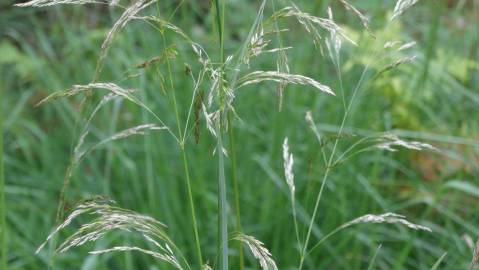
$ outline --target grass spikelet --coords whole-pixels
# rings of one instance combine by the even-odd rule
[[[409,42],[403,45],[396,50],[399,51],[406,50],[415,46],[416,44],[416,42],[414,41],[410,42]]]
[[[65,4],[79,5],[90,4],[108,4],[109,1],[86,0],[85,0],[33,0],[28,2],[16,4],[13,6],[22,7],[43,7],[56,5]]]
[[[369,19],[364,15],[356,8],[351,4],[345,0],[339,0],[340,2],[346,9],[347,10],[351,11],[355,16],[359,18],[363,26],[368,32],[372,37],[375,37],[371,30],[370,31],[369,23]]]
[[[253,255],[259,262],[262,270],[278,270],[275,262],[272,258],[271,253],[265,248],[263,243],[252,236],[246,235],[241,233],[237,235],[232,239],[245,243],[248,247]]]
[[[473,250],[473,254],[471,262],[469,267],[468,270],[474,270],[479,260],[479,238],[476,242],[475,246]]]
[[[167,262],[179,269],[182,269],[176,256],[170,246],[176,247],[166,234],[166,225],[148,216],[137,213],[133,211],[120,208],[114,205],[113,201],[101,198],[85,201],[85,202],[77,206],[75,210],[58,226],[48,236],[45,242],[41,244],[36,253],[40,252],[44,247],[48,241],[60,231],[68,226],[81,215],[94,216],[98,216],[88,223],[83,224],[76,232],[61,243],[56,252],[61,253],[65,252],[74,247],[81,246],[89,242],[93,242],[99,240],[107,233],[113,231],[120,231],[135,232],[141,235],[147,241],[154,244],[158,251],[153,251],[147,250],[137,247],[116,247],[108,249],[90,252],[93,254],[100,254],[115,251],[129,251],[133,250],[145,253]]]
[[[390,21],[394,20],[407,10],[407,9],[418,2],[418,0],[398,0],[396,3],[393,13],[393,14],[390,19]]]
[[[322,143],[322,139],[319,131],[314,121],[311,111],[308,110],[305,114],[305,119],[308,125],[315,135],[319,143]]]
[[[56,100],[60,98],[69,97],[75,96],[81,93],[87,92],[93,89],[98,89],[107,90],[119,96],[121,96],[129,100],[137,100],[130,94],[135,91],[131,89],[125,89],[113,83],[110,82],[106,83],[92,83],[85,85],[73,85],[71,89],[64,91],[58,91],[51,94],[39,102],[36,106],[39,106],[52,101]]]
[[[201,90],[195,95],[194,100],[194,123],[193,127],[194,131],[194,136],[196,144],[198,144],[200,137],[200,130],[201,132],[200,125],[200,114],[202,109],[202,105],[204,101],[204,92]]]
[[[383,48],[385,49],[389,49],[394,47],[398,45],[399,44],[401,44],[401,41],[395,40],[393,41],[388,41],[384,44]]]
[[[432,230],[428,227],[412,223],[407,220],[405,216],[393,213],[386,213],[380,215],[368,214],[357,218],[349,222],[342,225],[341,228],[345,228],[356,224],[367,223],[379,223],[400,224],[404,225],[407,227],[414,230],[432,232]]]
[[[80,150],[84,142],[85,137],[88,135],[88,131],[84,132],[79,140],[79,142],[75,148],[74,153],[74,160],[75,160],[74,164],[76,164],[82,160],[86,155],[99,147],[107,143],[118,140],[127,138],[128,137],[136,135],[145,135],[146,131],[153,130],[151,131],[160,130],[164,130],[168,128],[166,127],[159,126],[152,124],[145,124],[126,129],[114,134],[108,138],[104,139],[90,147],[87,150],[83,151]]]
[[[294,160],[293,156],[290,152],[289,154],[289,148],[288,139],[287,136],[284,140],[283,145],[283,151],[284,169],[285,177],[291,193],[291,195],[294,199],[295,188],[294,179],[293,168]]]
[[[103,144],[112,141],[126,138],[127,137],[134,135],[144,135],[146,130],[159,130],[166,129],[166,127],[162,127],[152,124],[144,124],[138,126],[127,129],[117,133],[110,137],[106,139],[101,141],[99,144]]]
[[[112,42],[115,36],[119,33],[121,29],[125,27],[127,23],[131,20],[142,10],[147,7],[156,1],[151,1],[147,2],[147,0],[136,0],[126,9],[110,30],[107,35],[101,46],[101,51],[97,63],[97,67],[95,73],[95,77],[94,81],[98,80],[103,67],[104,60],[105,60]]]
[[[289,151],[289,146],[288,139],[286,136],[283,143],[283,152],[284,172],[286,181],[290,191],[291,206],[292,210],[295,233],[298,246],[301,246],[299,235],[299,230],[297,218],[295,199],[295,188],[293,168],[294,160],[293,155]]]
[[[441,152],[438,148],[426,143],[415,141],[408,141],[400,139],[399,137],[393,134],[385,134],[377,139],[377,143],[375,146],[380,149],[389,151],[394,152],[398,150],[394,147],[400,147],[412,150],[422,151],[423,150],[428,150],[437,152]]]
[[[377,73],[376,77],[380,76],[382,74],[399,66],[403,64],[409,63],[415,61],[417,57],[416,55],[412,55],[414,56],[409,56],[403,57],[397,60],[393,63],[386,66]]]
[[[258,56],[264,53],[274,53],[290,49],[293,47],[282,47],[278,48],[266,49],[271,41],[268,37],[273,34],[278,34],[281,32],[285,32],[289,30],[285,29],[280,30],[278,29],[271,31],[265,31],[263,27],[259,27],[257,31],[252,36],[248,45],[248,49],[245,54],[242,60],[246,65],[249,65],[250,59]]]
[[[113,83],[91,83],[86,85],[75,85],[70,89],[66,91],[59,91],[55,92],[39,102],[36,106],[39,106],[43,104],[60,98],[67,97],[71,97],[77,95],[81,93],[87,93],[93,89],[105,90],[109,91],[116,96],[124,98],[133,103],[143,108],[157,120],[168,132],[178,143],[179,141],[178,137],[166,126],[161,118],[153,111],[140,100],[132,94],[136,90],[130,89],[125,89]],[[112,95],[106,95],[95,109],[87,122],[88,124],[93,116],[103,104],[116,97]]]
[[[273,15],[273,18],[289,17],[293,17],[297,19],[300,24],[304,27],[307,32],[313,35],[313,42],[317,45],[322,38],[319,29],[322,29],[328,32],[334,32],[357,47],[357,43],[347,36],[344,30],[332,20],[313,16],[307,13],[301,11],[297,6],[293,4],[292,6],[284,8]]]
[[[153,64],[160,63],[160,64],[165,62],[168,59],[175,59],[178,54],[179,53],[175,50],[174,46],[171,46],[167,48],[161,53],[161,55],[154,57],[148,60],[138,64],[134,67],[141,69],[139,68],[145,68]]]
[[[202,110],[206,121],[206,125],[209,132],[215,137],[217,137],[217,133],[215,127],[215,122],[218,120],[219,116],[219,111],[211,112],[213,113],[208,113],[208,112],[205,105],[203,103],[202,106]]]
[[[208,264],[204,264],[202,267],[202,270],[213,270]]]
[[[275,71],[254,71],[244,76],[238,80],[238,84],[237,89],[247,85],[261,82],[266,81],[274,81],[280,83],[287,83],[303,85],[309,85],[321,91],[334,96],[334,92],[332,92],[331,88],[327,86],[322,84],[311,78],[301,75],[282,73]]]
[[[199,62],[205,67],[210,65],[211,61],[207,53],[200,44],[193,41],[182,29],[168,21],[162,19],[154,16],[145,16],[139,17],[137,16],[133,18],[136,19],[148,22],[156,28],[157,30],[164,31],[165,28],[177,34],[192,46],[193,51],[198,57]]]
[[[329,238],[334,235],[340,231],[349,227],[357,224],[374,223],[379,223],[398,224],[403,225],[413,230],[432,232],[432,230],[428,227],[416,224],[413,223],[407,220],[405,216],[393,213],[387,213],[379,215],[368,214],[361,216],[346,223],[338,227],[329,233],[316,243],[307,253],[305,257],[311,253]]]

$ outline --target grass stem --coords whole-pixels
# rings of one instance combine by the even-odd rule
[[[229,140],[229,151],[231,166],[231,173],[232,181],[234,192],[235,205],[236,219],[236,229],[237,233],[242,231],[241,224],[241,214],[240,207],[239,192],[237,174],[235,144],[234,129],[232,123],[232,113],[228,111],[228,124],[229,130],[228,128]],[[244,269],[244,255],[241,241],[237,241],[237,246],[239,254],[239,269],[242,270]]]
[[[321,199],[326,182],[331,171],[331,169],[339,141],[350,112],[352,105],[361,86],[367,71],[369,67],[368,63],[364,68],[359,80],[352,94],[351,98],[347,107],[344,113],[337,136],[335,140],[333,148],[326,167],[326,170],[323,177],[322,182],[315,204],[312,216],[309,224],[307,233],[306,237],[301,254],[299,269],[300,270],[302,269],[305,259],[308,253],[308,246],[313,226],[317,213],[319,207],[319,203]],[[338,72],[339,77],[341,77],[341,72]]]
[[[3,86],[0,89],[0,268],[7,270],[7,261],[8,249],[6,237],[7,237],[6,229],[6,214],[5,193],[5,189],[3,159],[3,98]]]
[[[225,5],[224,0],[214,0],[216,14],[215,19],[218,33],[220,54],[220,87],[220,117],[217,123],[217,151],[219,159],[218,162],[218,201],[219,207],[218,232],[220,240],[218,244],[219,262],[219,269],[225,270],[228,269],[228,241],[227,208],[226,183],[224,166],[223,145],[222,137],[224,132],[222,128],[223,124],[223,118],[228,110],[227,105],[224,104],[225,89],[224,84],[224,69],[223,65],[224,61],[224,19]]]
[[[200,268],[203,264],[201,247],[196,216],[195,205],[194,203],[191,185],[191,178],[190,178],[188,161],[186,152],[184,140],[180,140],[180,151],[181,153],[185,176],[190,212],[192,221],[195,240],[195,245]],[[178,137],[183,138],[178,107],[176,97],[176,93],[173,82],[173,76],[170,62],[168,58],[166,58],[166,62],[168,70],[168,74],[172,97],[174,111],[177,124],[178,132]],[[167,49],[166,42],[166,38],[163,32],[162,34],[163,46]]]

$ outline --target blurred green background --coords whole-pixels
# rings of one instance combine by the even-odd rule
[[[394,2],[357,0],[351,2],[370,17],[372,31],[389,40],[417,41],[417,45],[407,53],[417,55],[417,61],[399,67],[366,84],[360,93],[347,126],[347,132],[363,135],[392,130],[406,138],[428,142],[444,150],[444,155],[400,150],[395,153],[375,152],[351,159],[332,174],[321,203],[313,235],[316,239],[347,221],[364,214],[394,212],[406,215],[410,221],[432,227],[433,233],[414,232],[395,225],[360,225],[341,232],[312,254],[305,269],[365,269],[381,243],[374,269],[430,269],[444,252],[448,252],[438,269],[466,269],[472,256],[471,244],[479,235],[479,0],[421,1],[392,24],[387,24]],[[100,46],[111,25],[120,14],[118,9],[106,6],[58,6],[46,8],[14,8],[11,0],[0,2],[0,88],[3,93],[5,171],[9,254],[8,261],[11,269],[46,269],[50,259],[48,249],[35,256],[34,252],[54,226],[59,193],[78,130],[75,126],[79,104],[77,99],[61,100],[39,107],[34,105],[52,91],[66,89],[74,84],[86,84],[92,80]],[[298,264],[287,189],[283,176],[281,144],[285,136],[289,136],[291,149],[294,154],[298,204],[311,214],[322,173],[318,144],[304,119],[305,111],[311,110],[320,129],[327,134],[337,131],[342,115],[341,101],[301,87],[287,86],[283,110],[279,113],[274,84],[264,83],[237,93],[236,110],[241,120],[235,121],[241,213],[243,231],[263,241],[270,250],[280,269],[294,269]],[[68,204],[97,195],[105,195],[115,199],[120,206],[153,216],[168,225],[168,233],[194,262],[193,237],[179,151],[171,138],[162,133],[150,133],[110,144],[92,153],[75,172],[67,197]],[[171,125],[175,125],[170,98],[153,70],[136,70],[135,65],[160,54],[164,46],[159,34],[143,23],[133,22],[124,29],[113,42],[101,81],[113,81],[125,87],[141,89],[140,96]],[[215,141],[208,133],[202,119],[200,141],[196,144],[192,138],[188,151],[193,183],[193,189],[205,261],[214,262],[216,253],[217,223]],[[165,265],[137,253],[92,256],[87,251],[121,243],[141,243],[139,239],[122,233],[109,235],[106,239],[55,257],[55,269],[170,269]],[[319,0],[294,1],[301,9],[312,14],[325,17],[327,5],[332,6],[335,18],[361,45],[356,48],[345,44],[341,55],[344,85],[347,93],[357,84],[363,65],[371,59],[371,39],[358,22],[335,1]],[[312,45],[308,35],[294,21],[284,21],[281,26],[293,30],[284,35],[285,45],[295,47],[288,51],[291,72],[310,76],[336,89],[340,87],[331,61]],[[213,56],[217,56],[217,42],[209,0],[184,1],[171,20],[206,48]],[[88,143],[94,142],[125,128],[154,120],[138,108],[119,99],[103,108],[96,119]],[[258,1],[228,0],[226,14],[226,53],[232,53],[241,45],[258,10]],[[184,70],[186,64],[193,65],[197,58],[173,35],[167,34],[167,46],[175,44],[179,54],[172,62],[182,119],[186,117],[192,85]],[[275,70],[275,56],[265,56],[253,64],[256,69]],[[180,1],[164,0],[159,3],[166,19],[178,6]],[[300,234],[305,235],[308,221],[300,212]],[[259,269],[252,256],[247,255],[248,269]],[[229,202],[233,206],[233,189],[229,189]],[[231,259],[235,262],[236,250],[231,249]],[[269,4],[265,12],[269,15],[273,11]],[[234,222],[231,209],[231,229]]]

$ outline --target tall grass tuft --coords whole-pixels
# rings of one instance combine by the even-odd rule
[[[218,206],[217,269],[228,270],[230,251],[228,233],[228,187],[231,180],[235,203],[236,231],[232,239],[238,241],[239,269],[243,269],[243,245],[251,251],[263,270],[278,270],[271,254],[262,242],[242,232],[241,222],[239,181],[237,172],[234,121],[237,116],[234,106],[237,94],[258,84],[272,82],[276,83],[280,110],[283,103],[283,93],[289,84],[312,89],[334,102],[333,96],[340,98],[343,111],[337,134],[329,137],[322,134],[310,111],[306,112],[306,121],[316,138],[321,152],[323,173],[319,177],[321,184],[316,193],[312,214],[300,212],[307,218],[305,228],[300,228],[297,209],[300,197],[297,203],[294,173],[294,159],[287,136],[283,142],[283,158],[284,176],[288,187],[299,257],[298,269],[302,269],[310,254],[336,233],[357,224],[374,223],[385,223],[401,225],[413,230],[430,232],[430,228],[407,221],[405,216],[393,213],[364,215],[345,223],[319,239],[312,233],[320,214],[318,209],[327,183],[336,169],[352,157],[368,151],[384,150],[393,152],[400,148],[419,151],[441,152],[431,145],[422,142],[406,141],[391,133],[361,137],[343,149],[341,141],[345,136],[344,132],[360,92],[372,81],[388,71],[416,60],[415,56],[403,55],[414,43],[387,42],[379,45],[380,50],[372,52],[372,61],[366,63],[355,87],[349,91],[344,90],[341,51],[344,41],[347,46],[355,47],[360,45],[346,30],[334,21],[332,9],[328,7],[328,18],[318,17],[303,11],[295,4],[278,9],[274,5],[274,1],[262,0],[255,19],[240,48],[233,55],[227,55],[225,49],[225,0],[213,0],[213,23],[218,35],[218,59],[214,62],[203,47],[188,36],[181,28],[170,22],[172,15],[166,19],[157,0],[137,0],[131,2],[111,28],[101,46],[95,72],[90,84],[72,86],[69,90],[55,92],[41,101],[39,105],[58,99],[81,95],[92,109],[81,111],[86,113],[77,145],[74,149],[65,177],[61,192],[58,214],[62,218],[67,189],[78,165],[93,151],[108,143],[154,131],[161,131],[176,142],[182,162],[196,255],[198,268],[211,269],[208,264],[204,264],[194,197],[187,149],[190,136],[194,135],[197,142],[199,135],[199,117],[203,116],[207,128],[216,141],[216,147],[213,152],[217,157],[217,202]],[[193,269],[180,249],[167,234],[165,225],[151,217],[118,207],[111,200],[95,199],[80,204],[53,231],[36,252],[41,252],[47,242],[81,216],[96,217],[82,224],[79,229],[60,244],[56,252],[65,252],[77,246],[100,239],[107,233],[114,231],[124,231],[140,234],[153,248],[120,245],[90,252],[96,255],[117,252],[140,252],[165,262],[177,269]],[[144,70],[158,65],[167,70],[165,93],[170,99],[176,128],[169,127],[164,116],[157,113],[137,94],[137,90],[125,88],[115,83],[101,81],[103,67],[108,58],[108,52],[115,38],[130,21],[138,21],[158,31],[164,50],[160,56],[142,62],[135,67]],[[295,20],[311,38],[312,43],[324,53],[325,47],[337,76],[338,89],[334,89],[312,77],[293,73],[288,64],[288,51],[295,48],[284,43],[282,35],[289,30],[280,28],[279,20]],[[143,113],[153,119],[153,123],[143,123],[110,135],[92,144],[85,143],[91,131],[91,121],[107,103],[115,99],[124,99],[141,109]],[[166,30],[170,32],[188,47],[197,58],[197,68],[187,67],[187,73],[193,84],[186,113],[182,113],[175,85],[172,61],[178,54],[174,47],[167,46]],[[45,6],[59,4],[78,4],[95,3],[119,5],[117,1],[66,0],[34,0],[17,6]],[[343,7],[357,17],[376,45],[384,41],[375,35],[369,25],[369,19],[356,8],[345,0],[339,0]],[[255,60],[263,55],[276,53],[276,70],[256,70],[251,68]],[[391,21],[395,19],[416,2],[398,0]],[[143,12],[155,3],[157,14],[142,16]],[[265,6],[271,2],[273,6],[273,12],[269,17],[265,16]],[[374,65],[383,67],[373,76],[370,68]],[[98,102],[88,97],[106,92]],[[162,83],[165,77],[157,68],[157,74]],[[269,39],[276,34],[277,43]],[[306,233],[302,240],[301,229],[305,229]],[[230,171],[225,162],[230,158]],[[203,100],[203,88],[207,90]]]

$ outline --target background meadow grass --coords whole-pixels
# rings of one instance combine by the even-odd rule
[[[348,133],[366,135],[392,130],[407,138],[425,141],[445,150],[446,155],[404,151],[392,153],[374,152],[351,159],[331,175],[321,202],[313,235],[316,239],[355,217],[369,213],[397,212],[406,215],[410,221],[431,227],[434,233],[411,231],[395,225],[358,225],[335,235],[311,255],[304,269],[366,269],[376,252],[375,269],[429,269],[447,251],[439,269],[467,269],[473,252],[465,238],[475,242],[479,233],[479,1],[421,1],[386,30],[385,24],[394,5],[393,1],[359,1],[351,1],[371,16],[371,29],[393,40],[417,41],[418,45],[412,49],[418,60],[383,74],[360,92],[346,127]],[[80,100],[61,100],[39,107],[34,105],[51,92],[91,81],[101,44],[118,13],[106,6],[68,6],[33,9],[14,8],[10,0],[0,3],[0,63],[3,121],[8,262],[10,269],[45,269],[50,260],[49,251],[33,254],[55,224],[55,213],[65,172],[78,130],[75,124]],[[260,239],[271,252],[280,269],[294,269],[299,263],[291,219],[288,189],[283,175],[282,142],[287,135],[295,160],[296,195],[303,208],[311,214],[322,175],[318,145],[304,118],[305,112],[311,110],[319,129],[328,134],[336,132],[342,116],[341,99],[322,95],[300,86],[289,85],[285,93],[283,110],[279,113],[274,84],[265,83],[239,90],[235,108],[242,121],[235,121],[242,230]],[[99,195],[111,197],[122,207],[152,216],[168,225],[168,232],[189,258],[195,258],[194,239],[185,188],[182,158],[172,139],[163,133],[151,132],[144,136],[137,136],[109,144],[93,152],[77,169],[67,193],[67,208],[80,200]],[[136,70],[135,65],[158,55],[164,47],[158,34],[141,23],[131,23],[115,38],[101,81],[114,81],[123,86],[141,89],[141,98],[171,126],[176,124],[169,95],[152,69]],[[212,152],[215,145],[202,120],[198,144],[192,137],[188,150],[193,194],[205,261],[215,262],[217,231],[217,169]],[[104,240],[56,257],[54,269],[168,269],[165,265],[138,253],[88,255],[87,251],[121,243],[138,243],[139,239],[127,234],[112,234]],[[372,43],[355,18],[347,15],[335,1],[295,1],[305,12],[326,17],[326,6],[332,5],[335,17],[362,46],[345,46],[341,57],[344,87],[349,94],[358,81],[363,65],[371,60]],[[331,62],[315,48],[296,22],[286,20],[281,26],[294,30],[284,37],[284,43],[295,47],[288,52],[290,70],[315,78],[334,89],[340,88]],[[171,19],[210,52],[217,51],[217,35],[213,27],[214,16],[207,1],[185,1]],[[91,143],[128,127],[154,121],[146,113],[126,102],[117,100],[101,110],[93,125]],[[255,1],[233,1],[227,1],[225,28],[225,52],[230,53],[241,44],[255,18],[259,4]],[[169,45],[175,44],[179,54],[172,64],[181,117],[186,117],[192,85],[184,66],[196,61],[195,56],[170,33],[165,33]],[[275,69],[275,59],[272,55],[253,64],[263,70]],[[169,16],[178,5],[178,1],[160,1],[161,10]],[[299,211],[300,235],[305,236],[309,220]],[[258,268],[252,256],[246,254],[246,265],[252,269]],[[228,188],[229,204],[233,207],[233,192]],[[233,265],[237,256],[235,248],[230,250]],[[235,223],[230,209],[230,229]]]

